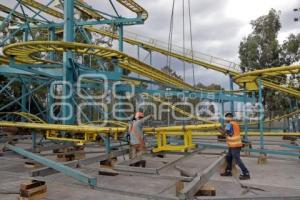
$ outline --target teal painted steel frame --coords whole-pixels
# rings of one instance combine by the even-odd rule
[[[18,147],[8,144],[6,144],[6,147],[11,150],[21,155],[31,159],[48,167],[50,167],[60,172],[77,180],[80,182],[87,184],[94,187],[95,186],[97,186],[97,178],[95,177],[93,177],[80,171],[69,167],[62,164],[46,158],[36,154],[28,151],[22,148]]]

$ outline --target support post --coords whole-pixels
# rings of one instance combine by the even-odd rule
[[[243,100],[244,106],[244,110],[243,115],[244,115],[243,119],[244,127],[244,134],[245,132],[244,138],[247,142],[248,140],[248,121],[247,110],[246,106],[247,102],[246,99],[247,101],[246,85],[244,82]]]
[[[224,111],[225,113],[224,108],[224,102],[222,99],[221,104],[221,114],[220,119],[222,127],[224,127],[224,116],[225,115]]]
[[[66,42],[73,42],[74,40],[74,0],[65,0],[64,3],[64,31],[63,40]],[[66,81],[63,85],[63,97],[67,97],[72,90],[73,84],[74,84],[73,69],[71,65],[70,60],[73,59],[73,55],[72,51],[67,50],[67,51],[63,53],[63,81]],[[72,101],[73,95],[73,94],[67,98],[62,99],[62,112],[63,124],[74,124],[74,105]]]
[[[263,87],[262,83],[261,78],[258,78],[258,82],[259,92],[258,90],[259,94],[258,100],[259,102],[259,123],[260,139],[260,148],[263,149],[264,147],[264,138],[263,134],[264,128],[264,110],[262,102],[262,97]]]
[[[54,27],[50,27],[49,30],[49,39],[50,41],[54,41],[56,38],[55,31],[55,27],[53,26]],[[53,60],[52,61],[55,59],[55,55],[54,52],[50,52],[49,56],[49,60]]]
[[[230,111],[234,116],[234,102],[233,99],[230,103]],[[229,77],[230,85],[230,90],[233,91],[234,89],[233,84],[233,80],[232,76]]]

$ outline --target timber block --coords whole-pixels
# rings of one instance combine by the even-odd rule
[[[260,165],[268,164],[267,163],[267,155],[265,154],[260,154],[260,157],[259,155],[257,163]]]
[[[46,197],[47,193],[47,187],[46,182],[37,180],[31,180],[20,184],[20,195],[18,199],[21,200],[40,200]]]
[[[214,186],[209,184],[205,184],[195,195],[196,196],[216,196],[216,190]]]
[[[178,197],[179,196],[181,191],[183,190],[184,186],[184,185],[183,181],[180,180],[176,182],[176,196]]]
[[[53,150],[53,153],[57,154],[57,160],[60,161],[64,162],[69,161],[77,160],[85,158],[84,146],[76,146],[72,147],[68,147],[61,149],[57,149]]]
[[[117,157],[113,157],[105,160],[100,161],[100,167],[107,168],[113,168],[115,164],[117,161]]]
[[[44,165],[41,165],[41,164],[34,161],[25,161],[25,168],[36,169],[36,168],[40,168]]]

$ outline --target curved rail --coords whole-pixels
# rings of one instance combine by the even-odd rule
[[[298,66],[289,66],[275,67],[267,69],[257,70],[245,73],[239,75],[234,77],[234,78],[237,83],[244,84],[246,85],[247,90],[251,91],[256,90],[258,90],[257,78],[261,77],[261,78],[278,76],[282,75],[295,74],[300,74],[300,65],[296,65]],[[293,90],[294,97],[295,96],[300,97],[300,90],[295,89],[291,89],[291,87],[285,87],[285,91]],[[268,83],[264,83],[264,85],[272,84],[275,88],[279,86],[275,84],[270,82],[266,82]],[[283,87],[285,86],[280,86]]]
[[[0,115],[6,114],[15,115],[22,117],[28,120],[29,122],[36,123],[46,124],[46,122],[40,118],[35,115],[31,114],[32,113],[22,112],[0,112]]]
[[[132,57],[118,51],[111,49],[89,44],[77,43],[66,42],[58,41],[32,41],[28,42],[18,43],[7,45],[9,46],[4,47],[3,52],[6,56],[13,56],[24,63],[33,64],[39,64],[47,62],[41,58],[34,57],[34,54],[44,52],[63,52],[69,50],[73,51],[75,53],[98,56],[104,58],[114,58],[118,59],[119,65],[123,68],[144,76],[159,82],[166,85],[178,87],[184,89],[190,90],[194,90],[194,87],[186,83],[181,80],[171,76],[165,73]]]
[[[128,125],[127,123],[119,121],[111,120],[96,120],[98,121],[93,121],[85,123],[83,124],[86,125],[101,123],[106,123],[113,124],[117,126],[123,127],[127,127]]]
[[[124,41],[132,45],[136,45],[142,47],[147,50],[156,52],[160,53],[164,55],[170,56],[180,60],[198,65],[216,71],[226,74],[228,74],[234,77],[239,75],[242,73],[238,64],[228,61],[212,56],[205,54],[189,50],[190,49],[185,49],[186,53],[183,55],[182,51],[176,50],[172,50],[170,52],[166,46],[159,45],[163,42],[149,38],[144,36],[140,36],[136,34],[132,34],[132,37],[126,37],[126,32],[125,34]],[[293,88],[281,86],[275,83],[271,82],[267,80],[263,80],[263,86],[280,91],[299,98],[300,96],[299,92]],[[95,27],[86,26],[85,29],[114,39],[118,39],[118,35],[108,31],[109,30],[93,28]]]
[[[158,98],[146,93],[144,93],[142,94],[148,97],[157,102],[164,103],[162,104],[166,105],[177,112],[183,115],[192,119],[194,119],[207,123],[212,124],[216,124],[216,122],[207,120],[201,117],[185,111],[175,106],[168,102],[166,102],[162,100],[159,98]]]
[[[135,12],[139,17],[140,15],[142,19],[145,20],[148,18],[148,12],[142,7],[133,0],[117,0],[117,2],[118,2],[133,12]]]

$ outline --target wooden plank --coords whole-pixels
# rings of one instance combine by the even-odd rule
[[[176,196],[179,196],[181,191],[182,191],[184,187],[184,183],[181,181],[177,181],[176,184]]]
[[[222,155],[201,173],[196,176],[193,180],[193,181],[186,185],[186,186],[182,191],[179,197],[181,199],[193,199],[195,194],[199,191],[199,189],[205,185],[213,174],[217,171],[218,167],[223,163],[225,159],[225,155]]]

